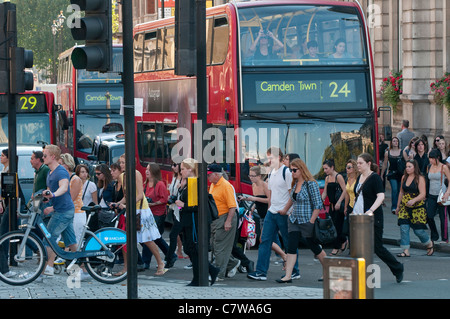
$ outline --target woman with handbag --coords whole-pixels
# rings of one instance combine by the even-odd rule
[[[327,176],[325,179],[325,186],[322,195],[322,200],[328,197],[330,204],[329,213],[336,228],[337,234],[336,240],[333,243],[333,249],[330,255],[336,256],[347,249],[347,243],[348,245],[347,237],[342,234],[345,216],[344,212],[345,208],[345,199],[346,189],[345,180],[342,175],[338,174],[335,169],[335,164],[333,159],[328,159],[323,162],[323,167],[324,171]]]
[[[167,185],[162,178],[161,171],[159,165],[155,163],[148,163],[145,173],[145,180],[143,185],[144,189],[144,194],[148,202],[148,206],[150,207],[161,237],[154,241],[164,255],[168,266],[172,267],[177,259],[177,255],[173,252],[169,253],[169,246],[162,236],[165,229],[165,222],[167,213],[166,208],[169,194],[168,192]],[[142,258],[146,268],[150,264],[151,258],[151,254],[145,246],[142,252]]]
[[[432,241],[436,241],[439,239],[439,235],[434,218],[438,214],[440,221],[441,239],[443,243],[448,243],[447,207],[439,204],[438,199],[441,190],[445,188],[446,183],[450,178],[450,170],[448,166],[442,163],[442,152],[438,149],[432,149],[429,154],[429,160],[431,164],[428,169],[427,178],[428,178],[427,203],[427,222],[430,229]],[[443,197],[446,199],[450,196],[450,189],[447,187]]]
[[[394,214],[397,208],[398,202],[397,200],[398,198],[400,183],[403,173],[398,162],[402,160],[402,151],[399,147],[399,139],[396,137],[392,137],[389,149],[385,152],[383,164],[381,172],[381,176],[382,180],[387,169],[387,173],[386,177],[390,183],[391,189],[391,212]]]
[[[161,237],[152,213],[148,205],[147,199],[144,195],[143,182],[142,174],[136,169],[134,178],[136,183],[136,214],[141,216],[136,218],[138,223],[137,228],[137,242],[142,245],[146,245],[154,256],[157,262],[157,272],[153,275],[160,276],[164,275],[167,270],[164,267],[164,262],[160,255],[159,250],[154,241],[155,240]],[[121,210],[126,208],[126,173],[122,175],[122,184],[124,196],[120,201],[114,204],[114,206]],[[125,246],[123,250],[124,260],[124,270],[114,275],[119,276],[127,271],[127,260],[126,256],[127,250]],[[120,166],[122,171],[125,172],[125,154],[123,154],[119,160]]]
[[[404,251],[396,256],[401,257],[409,257],[410,239],[409,233],[411,227],[422,243],[427,245],[427,255],[430,256],[434,254],[434,244],[426,232],[427,215],[425,202],[426,196],[426,182],[424,177],[420,172],[417,161],[413,160],[408,160],[406,163],[405,172],[401,182],[401,188],[398,199],[400,204],[396,211],[401,234],[400,246]]]
[[[287,214],[293,204],[293,209],[288,218],[288,241],[287,250],[286,271],[285,276],[275,281],[279,283],[291,283],[293,269],[297,259],[297,249],[303,238],[306,240],[306,244],[316,257],[322,264],[326,254],[318,243],[314,239],[314,226],[315,222],[318,217],[323,205],[319,187],[306,165],[302,160],[298,158],[289,163],[292,174],[293,181],[290,196],[290,200],[286,205],[282,211],[279,211],[280,214]]]
[[[367,153],[363,153],[358,156],[357,161],[357,166],[360,173],[355,184],[355,194],[357,194],[355,201],[354,209],[353,213],[358,213],[360,212],[355,212],[358,205],[358,201],[361,196],[363,205],[362,214],[374,215],[374,252],[390,269],[396,278],[396,282],[400,283],[403,279],[404,266],[383,246],[383,215],[382,204],[384,200],[384,190],[381,178],[376,172],[378,171],[378,165],[374,164],[373,157]]]
[[[199,267],[198,244],[198,206],[188,206],[188,195],[187,178],[192,177],[197,178],[198,166],[198,162],[192,158],[188,158],[183,160],[180,166],[182,179],[180,187],[180,193],[179,198],[174,202],[180,208],[180,217],[183,246],[185,252],[189,257],[192,263],[193,279],[187,286],[199,286]],[[220,269],[209,263],[210,284],[213,285],[217,278]]]

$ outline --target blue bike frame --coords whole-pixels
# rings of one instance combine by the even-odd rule
[[[30,217],[29,224],[25,231],[25,235],[27,238],[34,227],[32,226],[38,226],[44,235],[45,240],[58,256],[64,259],[69,260],[84,258],[105,256],[113,261],[115,256],[106,245],[122,245],[126,243],[126,234],[124,231],[111,227],[103,228],[94,233],[90,231],[85,232],[91,236],[85,244],[85,250],[81,251],[77,250],[76,252],[66,251],[59,247],[55,240],[52,240],[51,236],[40,214],[36,212],[32,212]],[[17,252],[22,252],[27,242],[23,241]],[[45,245],[39,237],[35,236],[43,245],[45,248]],[[15,256],[18,261],[23,257]],[[45,256],[47,260],[46,250],[44,250]]]

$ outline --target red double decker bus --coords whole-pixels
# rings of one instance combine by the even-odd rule
[[[54,94],[50,92],[36,91],[25,91],[27,92],[15,95],[16,119],[17,141],[17,145],[30,144],[40,144],[42,145],[55,143],[56,137],[57,113]],[[8,143],[8,103],[6,95],[2,94],[0,96],[0,143]]]
[[[65,124],[57,127],[57,144],[61,149],[63,153],[69,153],[78,161],[85,160],[92,151],[94,139],[101,133],[118,132],[123,132],[123,118],[120,114],[120,102],[123,95],[123,86],[121,82],[121,76],[123,61],[122,46],[113,46],[113,71],[105,73],[77,70],[72,66],[71,55],[74,47],[60,54],[58,66],[57,93],[57,100],[60,105],[65,117]]]
[[[206,27],[207,51],[207,129],[203,138],[207,139],[207,152],[210,160],[221,163],[238,193],[251,193],[249,170],[251,166],[266,163],[266,150],[272,146],[279,146],[284,153],[298,153],[320,184],[324,184],[322,161],[333,157],[338,171],[345,171],[345,162],[363,152],[372,153],[377,159],[377,112],[373,71],[373,64],[367,27],[362,9],[356,2],[281,0],[230,3],[207,9]],[[174,18],[169,18],[137,25],[134,30],[135,98],[142,99],[143,113],[136,116],[138,166],[142,171],[149,161],[159,163],[169,179],[171,162],[176,158],[193,157],[195,146],[189,134],[197,130],[196,78],[174,75]]]

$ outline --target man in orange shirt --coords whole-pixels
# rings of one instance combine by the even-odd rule
[[[219,215],[219,218],[212,222],[211,227],[211,233],[213,250],[215,257],[215,265],[220,268],[217,280],[223,280],[226,274],[227,268],[230,270],[239,266],[240,261],[235,259],[231,255],[232,250],[236,233],[237,221],[236,211],[237,207],[233,186],[222,176],[222,168],[217,164],[210,164],[207,169],[208,179],[211,184],[209,192],[213,197],[216,203]]]

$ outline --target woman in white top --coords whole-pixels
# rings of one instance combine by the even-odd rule
[[[442,243],[448,243],[447,207],[438,205],[437,200],[441,188],[445,189],[445,181],[450,179],[450,170],[448,166],[442,163],[441,153],[439,149],[432,149],[429,154],[429,158],[431,165],[428,170],[427,175],[429,182],[427,197],[427,222],[430,229],[431,240],[436,241],[440,238],[434,218],[437,214],[439,216],[440,222],[441,237]],[[447,191],[444,195],[445,199],[450,195],[450,191],[447,187]]]
[[[98,203],[97,190],[97,186],[94,182],[90,181],[89,170],[87,166],[83,164],[79,164],[76,168],[75,172],[77,176],[79,176],[83,183],[82,192],[83,196],[82,194],[83,206],[87,206],[93,202],[96,206]]]

